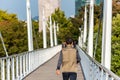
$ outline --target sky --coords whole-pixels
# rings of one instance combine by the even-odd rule
[[[8,13],[12,13],[17,14],[18,19],[22,20],[26,20],[26,0],[1,0],[0,3],[0,9],[3,10],[7,11]],[[75,10],[73,9],[75,9],[75,5],[74,0],[61,0],[61,11],[62,9],[65,13],[66,17],[69,17],[75,14]],[[31,7],[31,12],[32,18],[36,16],[38,16],[38,0],[30,0],[31,4],[30,3]]]
[[[75,15],[75,0],[61,0],[61,9],[66,13],[64,14],[68,17]]]

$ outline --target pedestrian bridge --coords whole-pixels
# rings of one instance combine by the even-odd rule
[[[61,45],[60,45],[53,47],[49,48],[36,50],[28,52],[20,53],[22,54],[13,55],[8,57],[4,57],[0,58],[0,76],[1,74],[0,80],[62,80],[62,76],[57,76],[55,73],[57,62],[59,54],[59,52],[62,48]],[[120,78],[119,77],[96,61],[87,54],[78,46],[77,47],[78,51],[81,58],[81,61],[78,72],[78,79],[76,80],[120,80]]]
[[[4,57],[0,58],[0,80],[62,80],[62,76],[57,76],[55,73],[59,52],[61,51],[62,47],[61,45],[57,45],[56,25],[55,24],[52,20],[50,16],[50,29],[49,27],[50,33],[50,43],[52,47],[53,45],[53,36],[52,31],[53,27],[54,27],[54,38],[55,44],[56,46],[49,48],[47,48],[46,25],[46,20],[44,14],[44,7],[42,11],[43,15],[42,17],[43,37],[43,47],[44,49],[33,50],[33,46],[32,27],[30,4],[29,0],[26,0],[27,17],[28,37],[28,47],[29,52],[20,53],[15,55],[8,56],[7,52],[5,48],[4,43],[3,46],[7,57]],[[110,60],[111,54],[111,32],[112,6],[112,0],[102,0],[104,1],[103,12],[103,23],[102,46],[102,63],[105,63],[102,65],[96,61],[92,58],[93,54],[93,40],[94,18],[94,14],[93,16],[94,10],[94,0],[85,0],[84,20],[84,28],[83,32],[82,29],[79,29],[81,33],[78,40],[79,46],[76,47],[78,51],[81,58],[81,61],[78,67],[79,67],[77,80],[120,80],[120,77],[118,76],[108,69],[109,67],[110,69],[110,64],[111,58]],[[82,50],[82,48],[81,47],[88,41],[88,42],[87,47],[88,50],[86,51]],[[87,7],[88,2],[90,4],[89,20],[87,20],[87,15],[88,17],[87,10],[88,12]],[[89,28],[87,31],[87,27],[87,22],[89,22]],[[87,37],[87,32],[89,30],[88,37],[88,39],[87,41]],[[0,33],[1,42],[3,43],[3,41]],[[97,44],[98,38],[98,37],[97,35],[96,42]],[[99,32],[100,28],[98,31],[98,36],[99,34]],[[54,26],[51,24],[54,23]],[[101,15],[102,17],[102,12]]]

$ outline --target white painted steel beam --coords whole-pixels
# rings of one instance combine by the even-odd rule
[[[93,20],[94,16],[94,0],[90,0],[90,8],[89,21],[89,30],[88,43],[88,53],[92,58],[93,56],[93,34],[94,22],[94,18]]]
[[[107,68],[110,69],[111,63],[111,34],[112,20],[112,0],[104,0],[104,7],[103,22],[103,27],[102,42],[102,62],[101,60],[102,64],[103,65]]]
[[[10,80],[10,60],[9,57],[6,61],[7,69],[6,68],[7,71],[6,72],[7,80]]]
[[[1,80],[5,80],[5,60],[3,58],[1,61]]]
[[[56,23],[54,21],[54,41],[55,47],[57,44],[57,39],[56,28]]]
[[[52,20],[50,15],[50,44],[52,48],[53,46],[53,35],[52,24]]]
[[[18,63],[18,56],[16,56],[16,79],[20,78],[19,77],[19,71],[18,68],[19,70]]]
[[[15,80],[15,67],[14,62],[14,58],[15,57],[11,58],[11,63],[12,61],[11,66],[12,78],[12,80]]]
[[[83,38],[83,42],[86,43],[87,31],[87,10],[86,6],[87,7],[85,3],[85,8],[84,17],[84,31]]]
[[[30,4],[30,0],[26,0],[26,4],[27,14],[27,24],[28,36],[28,51],[32,51],[33,49],[33,42],[32,31],[32,27],[31,14]]]
[[[46,31],[46,22],[44,14],[45,14],[44,11],[44,7],[43,10],[43,17],[42,15],[43,19],[42,17],[43,21],[42,20],[43,28],[43,48],[47,48],[47,44]]]

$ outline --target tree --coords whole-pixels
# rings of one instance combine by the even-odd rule
[[[0,21],[6,21],[7,20],[8,21],[16,19],[17,20],[16,14],[11,14],[7,13],[7,11],[0,10]]]
[[[21,53],[19,52],[23,52],[27,50],[27,29],[25,25],[27,24],[23,21],[19,21],[15,14],[10,14],[5,11],[0,10],[0,15],[1,13],[0,18],[0,30],[2,34],[6,48],[7,48],[7,51],[9,55]],[[4,50],[2,46],[2,44],[0,44],[0,49],[1,53],[0,51],[1,56],[5,56]]]
[[[27,30],[25,26],[24,27],[23,22],[11,21],[2,21],[0,24],[0,30],[3,36],[4,41],[8,52],[10,54],[8,55],[14,54],[18,54],[19,53],[27,50]]]
[[[57,32],[58,38],[58,42],[61,43],[64,41],[65,41],[66,36],[67,37],[71,37],[75,40],[79,39],[78,38],[79,30],[75,25],[74,27],[71,21],[71,19],[67,19],[65,16],[64,12],[62,11],[58,8],[59,9],[56,9],[54,13],[52,15],[52,22],[55,21],[56,21],[57,24],[58,22],[59,28],[59,32]]]
[[[113,8],[112,12],[113,16],[117,16],[115,15],[120,14],[120,0],[113,0],[113,5],[112,10]]]
[[[120,56],[119,58],[120,54],[120,50],[119,52],[120,48],[120,26],[119,28],[120,24],[120,14],[117,14],[116,17],[113,17],[113,21],[112,28],[113,26],[112,31],[112,62],[111,67],[112,71],[116,73],[116,74],[120,76]]]
[[[119,58],[120,54],[120,50],[119,52],[120,48],[120,26],[119,28],[120,24],[120,0],[113,0],[113,14],[112,12],[113,16],[113,18],[112,29],[113,27],[112,32],[112,57],[111,57],[112,59],[111,68],[114,73],[120,76],[120,56]],[[101,14],[103,14],[101,10],[103,4],[99,5],[101,6],[95,5],[94,10],[95,8],[94,13],[94,22],[95,20],[94,25],[94,44],[95,46],[95,42],[99,26],[100,26],[99,40],[97,44],[99,45],[97,47],[95,59],[100,62],[101,60],[101,47],[102,43],[101,45],[102,41],[102,20],[100,24],[100,18],[102,18]],[[78,27],[79,27],[83,25],[83,21],[81,20],[83,20],[84,12],[84,6],[79,10],[79,14],[74,17],[76,18],[70,18],[71,22],[72,22],[73,26]]]
[[[39,32],[39,25],[38,25],[38,21],[32,20],[32,30],[33,30],[33,44],[34,44],[34,49],[39,49],[39,48],[43,48],[43,37],[42,37],[42,32]],[[47,37],[49,37],[47,36]],[[48,39],[48,38],[47,39]]]

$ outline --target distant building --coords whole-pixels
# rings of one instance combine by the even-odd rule
[[[91,0],[75,0],[75,15],[77,15],[79,11],[80,8],[85,5],[85,1],[89,1],[88,2]],[[99,5],[102,0],[94,0],[95,2],[95,4]]]
[[[103,0],[94,0],[96,1],[95,4],[99,5]]]
[[[83,6],[84,6],[85,3],[83,2],[86,0],[75,0],[75,15],[77,15],[79,11],[79,9]]]
[[[38,0],[39,10],[39,31],[41,32],[43,28],[42,27],[42,22],[43,10],[44,10],[45,19],[48,20],[48,17],[53,13],[55,9],[60,7],[60,0]]]

